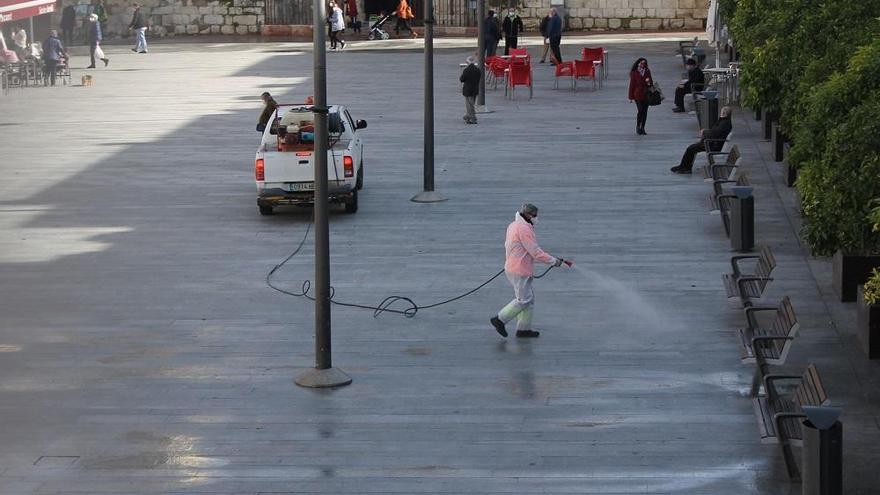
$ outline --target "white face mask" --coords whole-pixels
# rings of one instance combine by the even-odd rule
[[[531,222],[533,226],[537,225],[538,221],[538,217],[536,216],[531,218]]]

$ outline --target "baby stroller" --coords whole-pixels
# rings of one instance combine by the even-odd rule
[[[383,13],[380,18],[371,27],[368,37],[369,40],[373,40],[378,39],[386,40],[390,38],[390,34],[382,29],[382,26],[395,14],[385,14]]]

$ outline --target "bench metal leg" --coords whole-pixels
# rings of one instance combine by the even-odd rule
[[[789,478],[793,482],[801,482],[801,475],[794,456],[790,443],[786,440],[782,445],[783,454]]]
[[[762,377],[760,369],[756,369],[753,375],[753,377],[750,392],[750,398],[758,397],[760,390],[762,382]]]

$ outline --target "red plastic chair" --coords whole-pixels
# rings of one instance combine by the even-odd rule
[[[570,86],[572,90],[574,87],[573,77],[574,71],[574,63],[570,61],[566,62],[559,63],[555,65],[555,74],[554,89],[558,89],[559,79],[561,77],[568,77],[570,80]]]
[[[597,82],[596,77],[596,67],[592,61],[574,60],[574,69],[572,77],[575,91],[577,90],[577,79],[592,79],[594,91],[596,87]]]
[[[533,95],[531,66],[523,61],[520,63],[511,63],[508,69],[507,78],[506,92],[512,100],[515,96],[515,87],[519,85],[528,86],[530,95],[529,98],[531,99]]]
[[[497,89],[497,86],[499,79],[504,79],[508,65],[509,65],[507,61],[497,56],[490,56],[485,59],[486,67],[486,76],[487,80],[486,83],[492,85],[493,89]]]
[[[586,47],[582,49],[582,60],[587,61],[591,61],[595,65],[600,67],[602,72],[602,78],[604,78],[605,71],[604,58],[604,53],[605,51],[603,47],[593,48]],[[601,85],[601,78],[600,83]]]

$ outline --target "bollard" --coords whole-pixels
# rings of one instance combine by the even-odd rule
[[[802,422],[803,437],[802,458],[802,495],[843,495],[842,464],[842,423],[837,419],[842,411],[838,408],[819,406],[803,406],[804,411],[808,418]]]
[[[754,247],[754,198],[751,194],[753,188],[746,186],[736,186],[732,188],[737,197],[733,199],[732,209],[730,212],[730,236],[731,246],[734,251],[741,252],[750,252]]]

